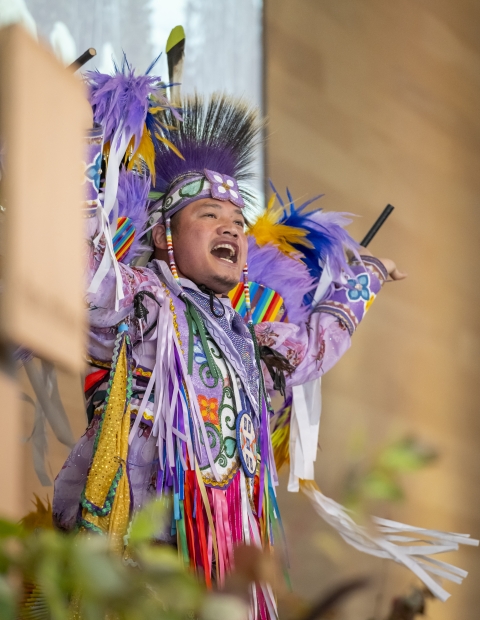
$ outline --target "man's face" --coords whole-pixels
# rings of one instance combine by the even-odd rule
[[[247,257],[247,240],[244,230],[245,222],[241,209],[229,202],[207,198],[190,203],[176,215],[172,233],[175,260],[179,274],[198,284],[203,284],[217,293],[227,294],[240,281]],[[157,243],[154,235],[155,245],[159,247]]]

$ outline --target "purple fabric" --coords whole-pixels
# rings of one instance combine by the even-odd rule
[[[99,419],[95,418],[84,434],[76,444],[54,482],[54,493],[52,507],[54,525],[60,529],[68,531],[75,528],[80,508],[81,495],[85,486],[93,454],[94,441],[98,426]]]
[[[371,257],[362,257],[364,262],[352,264],[350,270],[351,274],[344,285],[335,287],[331,295],[315,308],[315,312],[324,312],[332,314],[344,323],[351,335],[355,330],[377,295],[388,275],[380,261]]]
[[[263,499],[265,481],[265,468],[269,453],[268,446],[268,438],[269,428],[267,420],[268,418],[266,403],[262,397],[262,403],[260,435],[260,451],[262,456],[260,468],[259,491],[257,513],[259,519],[262,515]]]
[[[195,201],[210,197],[211,193],[210,188],[203,175],[191,175],[176,183],[167,196],[163,199],[152,204],[149,211],[152,213],[157,212],[159,208],[163,211],[164,218],[171,217],[189,204]],[[198,192],[186,194],[181,196],[177,193],[185,188],[190,184],[194,185],[198,183]]]
[[[281,252],[276,246],[269,244],[259,247],[253,236],[248,236],[248,264],[249,280],[270,288],[277,292],[283,299],[290,322],[297,324],[305,322],[310,314],[309,307],[301,303],[304,296],[315,288],[316,284],[304,263],[299,260],[292,259]]]

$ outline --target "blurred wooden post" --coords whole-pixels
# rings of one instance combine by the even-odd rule
[[[86,99],[82,83],[59,63],[50,51],[37,43],[19,26],[10,26],[0,31],[0,111],[1,169],[0,201],[3,217],[0,244],[2,263],[2,292],[0,296],[0,344],[3,352],[20,345],[77,373],[83,366],[85,324],[83,273],[83,241],[81,212],[83,169],[83,138],[92,121],[90,108]],[[11,506],[10,516],[20,516],[20,493],[22,482],[20,455],[21,428],[15,405],[15,382],[10,373],[0,375],[0,484],[3,513]]]
[[[21,460],[21,436],[20,411],[16,380],[8,373],[1,369],[0,374],[0,401],[1,405],[0,422],[0,494],[2,498],[0,512],[0,517],[16,519],[21,515],[22,507],[21,478],[22,467]]]

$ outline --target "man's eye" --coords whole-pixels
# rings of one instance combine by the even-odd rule
[[[243,221],[237,220],[238,221],[233,222],[237,225],[241,226],[243,228],[245,224]]]
[[[207,213],[203,216],[206,217],[210,217],[216,219],[216,214],[212,213]]]

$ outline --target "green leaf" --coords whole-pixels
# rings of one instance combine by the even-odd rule
[[[23,531],[22,527],[18,524],[14,522],[0,518],[0,538],[16,537],[20,537],[23,535]]]
[[[397,501],[403,499],[403,492],[399,484],[394,479],[390,473],[376,469],[365,476],[363,483],[363,488],[365,496],[371,499],[387,500],[392,501]]]
[[[394,471],[401,472],[416,471],[432,463],[438,456],[436,451],[430,446],[424,444],[413,437],[407,437],[394,443],[383,450],[379,456],[378,463],[381,467]]]
[[[12,590],[9,586],[5,579],[0,576],[0,618],[3,620],[15,620],[16,614],[15,596]]]
[[[139,559],[143,568],[145,567],[152,571],[173,572],[179,572],[184,573],[183,567],[184,567],[183,561],[180,560],[177,550],[170,546],[162,545],[158,546],[152,545],[147,545],[138,554]]]
[[[156,499],[151,502],[135,515],[129,533],[129,543],[134,546],[151,541],[162,529],[165,523],[166,509],[165,499]]]

